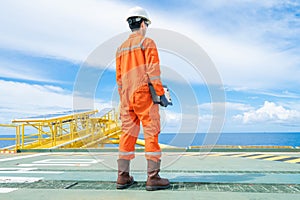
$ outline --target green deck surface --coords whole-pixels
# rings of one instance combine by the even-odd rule
[[[171,186],[169,190],[150,192],[145,191],[146,171],[146,162],[143,152],[136,153],[136,157],[131,164],[131,171],[137,183],[127,190],[116,190],[115,185],[118,153],[114,152],[47,152],[41,153],[0,154],[0,199],[106,199],[178,199],[182,198],[187,199],[285,199],[300,199],[300,155],[296,152],[223,152],[208,153],[190,152],[163,152],[161,176],[169,178],[171,182]]]

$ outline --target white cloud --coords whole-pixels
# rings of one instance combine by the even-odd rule
[[[1,105],[5,105],[10,108],[13,107],[28,109],[33,106],[40,107],[47,107],[54,106],[52,107],[71,108],[72,106],[72,101],[70,92],[64,90],[58,87],[51,86],[47,85],[33,85],[25,83],[6,81],[0,80],[0,86],[1,96],[6,97],[0,99]],[[33,112],[37,112],[37,110],[32,110]]]
[[[294,84],[299,85],[299,80],[300,72],[298,68],[300,62],[297,51],[300,51],[299,43],[297,39],[300,31],[296,26],[292,26],[291,24],[299,23],[299,19],[286,11],[284,5],[289,3],[289,1],[232,1],[220,0],[218,1],[208,1],[194,2],[196,6],[190,8],[188,13],[183,10],[184,15],[178,15],[179,20],[175,20],[172,24],[176,29],[190,37],[203,47],[216,65],[223,80],[225,85],[232,87],[242,87],[246,90],[253,89],[264,89],[293,87]],[[290,47],[290,40],[295,41],[292,42],[293,48]],[[187,18],[191,20],[185,21],[182,25],[182,21]],[[200,8],[201,12],[195,12],[199,10]]]
[[[205,2],[209,4],[213,5],[213,8],[217,8],[215,7],[221,8],[225,6],[236,6],[238,4],[248,5],[251,4],[253,5],[254,4],[262,6],[269,7],[273,6],[275,4],[276,0],[267,0],[263,1],[257,0],[233,0],[229,1],[225,0],[218,0],[212,1],[206,0]]]
[[[279,19],[273,19],[270,14],[266,19],[255,9],[262,7],[270,10],[279,5],[282,1],[270,0],[264,1],[240,0],[229,1],[223,0],[207,1],[195,1],[192,10],[189,3],[181,8],[182,12],[178,13],[171,9],[166,12],[163,7],[160,11],[150,7],[149,10],[153,23],[151,27],[169,29],[185,35],[199,44],[208,54],[216,65],[225,84],[231,88],[239,88],[244,91],[250,88],[270,94],[269,88],[284,88],[287,92],[289,86],[295,87],[300,84],[299,57],[295,50],[284,50],[286,43],[290,44],[289,38],[299,34],[299,29],[289,27],[289,23],[295,19],[290,15],[281,15]],[[124,20],[124,16],[131,5],[122,1],[68,0],[61,1],[55,0],[29,0],[25,1],[12,0],[1,2],[0,13],[1,32],[0,37],[0,47],[4,49],[20,50],[30,54],[62,58],[73,61],[83,61],[99,45],[113,36],[128,30],[128,27]],[[2,113],[11,112],[32,114],[39,113],[47,113],[56,109],[72,109],[72,91],[67,91],[62,88],[50,85],[34,85],[12,82],[1,82],[0,88],[1,94],[0,104]],[[299,111],[278,105],[269,102],[261,108],[256,110],[250,105],[227,102],[226,106],[229,110],[245,112],[235,117],[245,123],[250,123],[267,120],[277,122],[294,121],[299,119]],[[50,83],[54,80],[49,80],[46,73],[34,70],[29,66],[23,66],[17,65],[13,62],[8,64],[1,60],[0,71],[2,76],[20,79],[40,81]],[[162,58],[163,64],[175,70],[178,74],[190,79],[194,82],[204,83],[192,70],[186,70],[184,63],[166,56]],[[195,116],[190,116],[191,119],[206,122],[211,120],[211,104],[203,104],[198,107],[204,111],[199,118]],[[299,95],[295,93],[275,94],[279,97],[292,96],[296,99]],[[180,114],[172,113],[167,117],[176,123]],[[214,14],[220,11],[224,12],[219,16],[224,16],[221,21],[208,14]],[[251,10],[246,10],[247,15],[237,16],[251,5]],[[164,77],[174,81],[179,79],[165,75]],[[276,32],[276,37],[269,41],[269,37]],[[292,44],[299,49],[299,41]],[[108,106],[104,101],[99,104]],[[221,26],[222,31],[215,31]],[[230,12],[239,9],[238,13]],[[232,28],[227,30],[223,26]],[[283,1],[287,3],[292,1]]]
[[[264,105],[262,107],[255,110],[251,110],[243,113],[242,115],[238,115],[234,116],[235,121],[236,120],[240,120],[244,123],[246,124],[251,123],[262,123],[267,122],[276,123],[289,124],[293,124],[300,121],[300,111],[284,108],[284,107],[273,102],[271,102],[265,101]]]
[[[213,118],[212,114],[201,113],[195,114],[197,113],[182,113],[174,111],[173,112],[171,107],[166,109],[160,109],[161,123],[161,131],[164,133],[191,133],[206,132],[208,131],[211,124]]]
[[[281,52],[275,48],[271,48],[270,45],[265,42],[249,41],[244,41],[233,36],[225,36],[220,33],[209,33],[199,29],[195,31],[187,34],[201,46],[202,46],[214,63],[219,72],[224,84],[231,87],[242,87],[246,90],[253,89],[266,89],[288,87],[290,83],[299,84],[299,79],[300,73],[296,67],[300,62],[297,55],[289,51]],[[287,81],[286,77],[290,77]]]
[[[161,125],[161,132],[170,133],[177,133],[182,125],[182,114],[167,110],[163,109],[160,109]]]
[[[217,102],[213,103],[204,103],[199,105],[198,108],[206,112],[211,112],[213,106],[214,107],[217,109],[223,108],[225,105],[226,110],[235,111],[247,111],[251,109],[253,109],[253,107],[247,104],[238,103],[230,102],[223,102],[225,103],[220,102]]]
[[[8,123],[15,118],[19,118],[56,113],[63,111],[68,111],[73,110],[73,105],[74,97],[72,93],[61,88],[56,86],[48,85],[33,85],[25,83],[6,81],[0,80],[0,92],[1,96],[0,101],[0,112],[1,110],[0,121],[2,123]],[[81,97],[75,97],[81,99],[77,99],[77,104],[76,109],[83,109],[87,105],[91,108],[91,101],[92,105],[95,109],[101,110],[105,108],[112,107],[111,103],[100,100],[93,100]]]
[[[6,61],[2,59],[1,61],[0,59],[0,77],[6,78],[10,78],[22,80],[27,80],[40,82],[57,83],[62,83],[62,81],[50,79],[46,74],[46,72],[23,63],[21,64],[11,61]]]
[[[204,11],[203,15],[190,12],[189,6],[182,8],[181,14],[174,15],[170,24],[170,13],[175,11],[164,12],[150,8],[148,9],[153,20],[151,27],[170,29],[186,35],[203,47],[216,65],[225,84],[232,87],[255,88],[261,88],[284,87],[287,83],[299,84],[300,71],[295,69],[299,62],[298,56],[288,51],[282,52],[271,44],[265,41],[266,30],[273,30],[276,21],[276,27],[281,29],[280,36],[286,35],[286,31],[291,31],[286,27],[291,18],[279,22],[271,19],[258,21],[260,17],[246,16],[237,17],[235,13],[229,10],[251,6],[253,12],[260,7],[271,8],[280,4],[275,1],[234,1],[230,3],[220,0],[218,1],[205,1],[200,4],[195,1],[194,9]],[[0,44],[2,48],[16,49],[30,52],[40,55],[47,55],[66,58],[72,60],[81,61],[85,60],[92,50],[112,36],[128,30],[124,17],[131,4],[118,1],[74,0],[56,1],[50,0],[40,1],[34,0],[22,1],[12,0],[2,2],[0,12],[3,17],[0,18],[1,30]],[[237,19],[239,24],[235,28],[233,33],[228,35],[221,32],[214,32],[212,28],[216,22],[221,25],[232,24],[231,19]],[[208,13],[216,9],[226,14],[231,14],[223,21],[211,21],[209,25],[204,25],[205,19],[209,19]],[[182,65],[171,60],[164,64],[180,71]],[[197,80],[202,83],[201,77],[192,77],[193,81]],[[297,28],[292,30],[297,33]],[[11,75],[8,70],[7,76]],[[288,82],[285,77],[289,77]]]
[[[54,0],[48,0],[40,1],[34,0],[22,1],[12,0],[2,2],[0,10],[1,16],[0,20],[1,26],[1,35],[0,43],[2,47],[13,49],[28,51],[40,55],[47,55],[67,58],[73,60],[80,61],[84,60],[89,53],[98,45],[105,40],[127,28],[124,22],[124,16],[129,7],[117,2],[89,0],[85,1],[77,0],[68,0],[62,1]]]

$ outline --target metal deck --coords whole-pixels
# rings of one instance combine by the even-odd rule
[[[103,152],[60,152],[5,154],[0,154],[0,199],[127,199],[147,199],[151,198],[160,199],[223,199],[300,199],[300,157],[298,152],[228,152],[202,153],[196,152],[163,152],[161,176],[169,178],[171,182],[171,186],[169,190],[150,192],[145,191],[146,171],[146,161],[142,152],[136,153],[136,157],[132,162],[131,171],[137,183],[127,190],[116,190],[115,186],[118,152]]]

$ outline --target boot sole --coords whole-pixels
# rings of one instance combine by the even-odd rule
[[[168,189],[170,186],[170,184],[166,186],[146,186],[146,190],[149,191],[161,190]]]
[[[136,181],[132,181],[131,183],[123,185],[119,184],[116,184],[116,188],[119,189],[126,189],[130,187],[131,186],[136,183]]]

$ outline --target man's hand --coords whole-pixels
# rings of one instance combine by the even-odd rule
[[[160,105],[164,107],[167,107],[168,105],[168,101],[166,97],[164,96],[166,95],[162,95],[161,97],[160,95]]]

